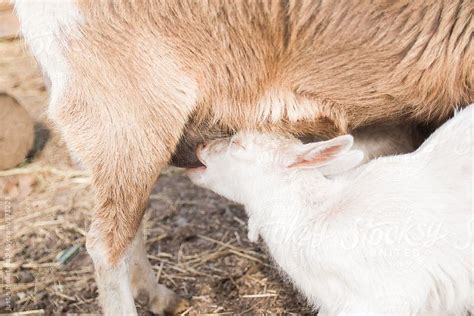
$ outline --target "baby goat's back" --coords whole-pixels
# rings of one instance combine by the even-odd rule
[[[457,112],[453,118],[448,121],[432,134],[420,147],[417,151],[404,155],[383,157],[373,160],[353,173],[355,191],[354,195],[363,194],[368,190],[378,196],[410,197],[414,200],[424,201],[430,196],[445,195],[459,199],[467,198],[472,196],[472,183],[474,139],[474,105],[470,105],[465,109]]]
[[[353,174],[353,180],[333,211],[335,222],[349,224],[350,229],[344,232],[348,240],[352,240],[353,249],[364,258],[365,266],[356,274],[352,273],[361,289],[377,292],[386,300],[390,295],[395,305],[404,301],[409,311],[411,306],[432,306],[432,310],[423,312],[439,313],[441,308],[446,312],[457,311],[461,313],[471,299],[474,276],[472,262],[473,234],[472,230],[473,206],[472,202],[473,182],[473,105],[471,105],[442,126],[413,154],[380,158],[372,161]],[[378,274],[382,277],[387,291],[376,291],[371,284],[364,284],[365,280],[373,280]],[[352,251],[348,259],[354,260]],[[427,299],[431,304],[424,304]]]
[[[467,106],[467,108],[456,113],[454,117],[448,121],[430,136],[420,148],[413,155],[409,155],[409,159],[408,163],[412,164],[424,172],[427,189],[435,185],[440,187],[440,194],[448,196],[454,196],[458,201],[470,206],[469,211],[472,217],[473,172],[474,138],[474,105]]]

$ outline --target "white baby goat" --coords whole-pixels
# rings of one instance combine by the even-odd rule
[[[234,201],[244,204],[249,217],[249,238],[255,242],[260,235],[267,244],[273,258],[319,311],[320,315],[346,314],[353,315],[463,315],[473,308],[473,211],[472,207],[473,131],[473,104],[442,125],[415,153],[379,158],[354,169],[364,157],[362,152],[351,149],[353,138],[347,135],[323,142],[304,144],[296,140],[266,134],[244,133],[229,139],[214,141],[198,150],[198,156],[206,166],[190,170],[189,175],[194,183],[212,190]]]

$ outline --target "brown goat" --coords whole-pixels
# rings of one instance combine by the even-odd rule
[[[132,295],[148,297],[150,311],[159,312],[176,309],[180,302],[168,289],[154,283],[153,272],[145,258],[142,238],[136,236],[151,189],[162,167],[167,165],[181,138],[182,142],[174,161],[184,165],[193,163],[186,152],[203,139],[219,133],[227,134],[244,129],[272,130],[276,132],[327,137],[348,132],[355,128],[382,122],[439,122],[448,118],[455,108],[474,101],[473,2],[460,0],[370,1],[360,0],[318,1],[238,1],[150,1],[144,0],[33,2],[17,0],[16,6],[24,36],[52,83],[49,114],[60,129],[69,147],[92,173],[97,196],[97,208],[86,246],[94,261],[103,309],[110,315],[136,313]],[[125,275],[130,272],[132,287]]]

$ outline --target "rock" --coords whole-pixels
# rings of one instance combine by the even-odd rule
[[[0,94],[0,170],[2,170],[14,167],[23,161],[32,147],[34,139],[34,125],[33,121],[25,109],[13,98],[5,94]]]
[[[32,273],[29,271],[23,270],[21,271],[20,271],[17,277],[19,283],[30,283],[34,281],[34,277]]]
[[[15,299],[15,296],[12,295],[8,293],[6,294],[1,294],[0,297],[0,312],[9,312],[13,311]]]

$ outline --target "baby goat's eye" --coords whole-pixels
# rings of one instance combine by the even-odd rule
[[[231,145],[233,145],[237,146],[242,149],[245,149],[245,147],[244,147],[239,139],[232,139],[231,141]]]

